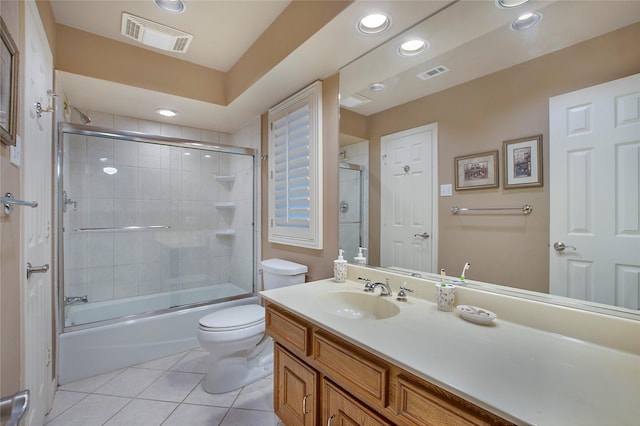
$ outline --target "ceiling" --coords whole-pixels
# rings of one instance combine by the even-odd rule
[[[451,1],[356,1],[293,52],[226,107],[65,72],[57,72],[65,93],[74,105],[82,109],[116,114],[218,131],[233,132],[283,99],[317,79],[323,79],[334,74],[342,67]],[[185,0],[186,10],[180,14],[170,14],[162,11],[150,0],[113,1],[109,0],[50,0],[56,22],[118,41],[131,44],[176,58],[225,72],[231,67],[287,6],[291,2],[262,0],[255,1]],[[186,54],[168,53],[141,45],[120,34],[121,15],[125,12],[190,33],[195,37]],[[355,23],[363,15],[374,10],[387,10],[393,16],[393,25],[382,36],[364,36],[355,31]],[[153,112],[159,107],[173,108],[181,113],[177,118],[163,119]]]
[[[353,3],[250,87],[229,105],[222,106],[64,72],[57,73],[67,97],[79,108],[158,121],[163,120],[152,111],[161,106],[179,110],[181,115],[167,121],[180,125],[227,132],[233,132],[281,100],[317,79],[323,79],[340,71],[341,97],[357,94],[372,99],[369,103],[351,109],[364,115],[370,115],[399,104],[496,71],[636,22],[640,19],[640,1],[586,0],[532,1],[514,10],[499,9],[493,0],[472,0],[376,1],[360,0]],[[169,14],[158,9],[151,0],[114,1],[92,0],[50,0],[56,22],[115,40],[146,48],[120,34],[121,13],[126,12],[193,34],[195,38],[186,54],[168,53],[169,56],[225,72],[230,68],[288,5],[289,1],[246,1],[186,0],[186,11],[180,14]],[[371,11],[386,11],[392,18],[391,28],[381,36],[363,36],[354,29],[359,17]],[[509,28],[510,21],[525,9],[538,10],[543,14],[543,21],[531,30],[517,33]],[[410,36],[422,37],[430,43],[429,51],[415,57],[402,58],[396,53],[399,42]],[[426,81],[415,78],[416,74],[441,64],[446,65],[451,71]],[[367,88],[371,82],[384,81],[390,90],[373,94]]]

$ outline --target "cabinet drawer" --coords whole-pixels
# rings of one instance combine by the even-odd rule
[[[272,306],[267,306],[265,317],[266,332],[276,340],[281,342],[290,349],[297,351],[302,355],[306,356],[310,354],[311,344],[310,346],[311,326],[288,314],[281,312]]]
[[[335,381],[345,388],[349,389],[355,395],[362,400],[376,405],[383,409],[388,403],[388,386],[389,368],[385,363],[344,343],[332,339],[322,332],[315,332],[313,338],[313,355],[316,365]]]
[[[322,391],[323,411],[321,425],[359,426],[389,426],[393,425],[354,399],[352,397],[330,381],[323,379],[322,384]]]
[[[425,382],[419,383],[410,380],[399,374],[396,381],[396,420],[399,424],[414,425],[446,426],[451,425],[510,425],[513,424],[481,408],[438,387]]]

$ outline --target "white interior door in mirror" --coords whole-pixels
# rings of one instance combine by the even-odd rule
[[[405,268],[420,271],[431,272],[437,263],[434,247],[437,247],[437,220],[434,182],[437,182],[437,123],[381,137],[381,250],[381,266]]]
[[[550,267],[550,293],[564,296],[636,309],[640,309],[640,113],[640,73],[629,77],[551,98],[550,103]]]

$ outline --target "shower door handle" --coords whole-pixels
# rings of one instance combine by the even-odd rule
[[[45,264],[41,266],[37,267],[33,267],[29,261],[26,265],[26,269],[27,279],[29,279],[33,273],[46,273],[49,269],[49,264]]]

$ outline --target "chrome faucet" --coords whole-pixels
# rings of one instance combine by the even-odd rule
[[[88,296],[85,294],[84,296],[68,297],[65,298],[65,305],[69,305],[83,303],[87,303],[88,301]]]
[[[364,291],[369,292],[374,292],[376,287],[380,286],[381,287],[381,291],[380,296],[392,296],[392,291],[389,284],[387,279],[385,283],[380,282],[372,283],[374,284],[365,285],[365,287]]]

